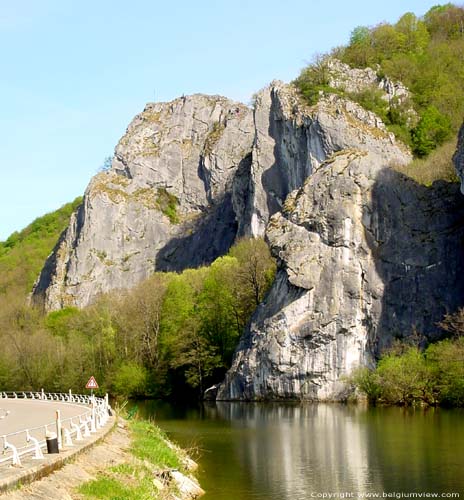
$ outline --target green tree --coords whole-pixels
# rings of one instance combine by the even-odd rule
[[[408,347],[402,355],[388,354],[382,357],[378,364],[377,371],[378,380],[381,387],[382,399],[388,403],[394,404],[411,405],[415,403],[422,402],[428,404],[433,404],[435,400],[433,385],[432,373],[425,361],[423,354],[415,347]]]
[[[429,346],[426,352],[426,359],[433,373],[439,398],[441,404],[452,406],[464,406],[464,337],[460,337],[454,340],[445,340]]]
[[[395,27],[389,24],[380,24],[373,29],[371,34],[373,47],[375,52],[375,62],[381,63],[385,59],[391,58],[394,54],[402,51],[405,49],[406,41],[406,36],[402,33],[396,30]]]
[[[408,12],[402,16],[396,24],[395,29],[404,36],[402,43],[402,49],[408,52],[422,53],[428,45],[430,38],[427,28],[424,22],[420,20],[412,13]]]
[[[148,372],[144,366],[131,361],[124,361],[117,369],[115,373],[112,377],[112,393],[119,396],[132,397],[142,396],[147,394]]]
[[[451,127],[450,120],[445,116],[439,112],[437,108],[430,105],[422,115],[417,126],[412,130],[412,141],[414,148],[414,152],[419,156],[426,156],[439,145],[443,144],[450,135],[451,131]]]

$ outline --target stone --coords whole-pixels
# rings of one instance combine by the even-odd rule
[[[439,182],[429,187],[420,185],[391,168],[411,161],[410,151],[396,140],[378,117],[345,97],[333,94],[323,95],[315,106],[307,106],[293,86],[276,81],[257,93],[253,110],[222,97],[198,95],[183,97],[168,103],[151,103],[133,120],[117,146],[111,169],[92,178],[82,203],[50,257],[34,287],[33,300],[42,303],[47,311],[69,306],[85,307],[102,292],[134,286],[156,270],[176,271],[209,263],[224,253],[240,236],[265,236],[279,264],[276,279],[264,301],[258,307],[244,333],[224,382],[208,392],[208,396],[233,400],[289,399],[294,400],[340,400],[348,397],[346,377],[357,366],[373,366],[381,351],[395,339],[419,333],[433,340],[438,320],[464,303],[462,268],[464,201],[456,185]],[[373,70],[353,70],[337,65],[344,75],[331,83],[356,90],[379,79]],[[403,95],[402,87],[392,82],[382,83],[387,96]],[[463,131],[454,161],[462,174]]]
[[[396,144],[393,134],[389,133],[381,120],[373,113],[366,110],[348,99],[335,95],[324,96],[315,106],[309,107],[301,100],[295,88],[277,81],[257,94],[255,105],[255,118],[256,138],[253,146],[249,193],[247,197],[247,208],[239,232],[259,236],[264,234],[269,217],[280,210],[287,195],[292,191],[302,186],[307,177],[325,160],[334,153],[349,148],[358,148],[384,157],[386,162],[403,164],[411,159],[410,153]]]
[[[436,337],[436,324],[448,312],[456,310],[464,301],[464,285],[460,277],[463,271],[464,203],[455,184],[437,183],[431,187],[421,186],[389,167],[381,155],[352,150],[336,154],[317,169],[299,189],[288,196],[281,212],[274,215],[267,226],[266,235],[274,255],[280,260],[280,270],[267,298],[258,308],[236,351],[232,366],[218,391],[217,400],[345,400],[349,395],[346,378],[355,367],[373,366],[380,353],[396,338],[405,338],[418,332],[432,340]]]
[[[182,499],[186,500],[199,498],[205,494],[205,492],[199,485],[195,478],[182,474],[180,471],[174,470],[171,472],[171,476],[176,486],[180,493]]]
[[[143,112],[136,116],[116,147],[111,169],[95,176],[87,188],[82,205],[72,217],[69,226],[46,263],[34,287],[32,300],[42,303],[47,311],[69,306],[83,307],[93,302],[99,294],[121,288],[130,288],[158,270],[180,270],[209,263],[229,249],[237,232],[237,217],[231,194],[235,183],[241,185],[244,172],[248,171],[254,133],[252,113],[246,106],[219,96],[194,95],[165,103],[148,104]]]

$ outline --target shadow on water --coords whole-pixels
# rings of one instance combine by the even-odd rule
[[[464,412],[459,410],[410,411],[399,408],[369,408],[331,404],[270,404],[248,403],[212,403],[194,407],[180,407],[152,401],[140,406],[143,416],[154,416],[157,423],[182,446],[196,445],[201,449],[199,479],[207,493],[204,499],[229,500],[301,500],[311,498],[311,493],[364,492],[411,492],[416,491],[443,492],[464,491],[464,479],[460,471],[464,465],[464,457],[460,451],[464,446]]]
[[[394,337],[404,337],[416,331],[431,338],[437,335],[437,324],[446,313],[453,312],[464,304],[464,198],[459,191],[459,185],[439,181],[428,187],[418,184],[402,174],[391,169],[385,169],[379,174],[372,191],[372,204],[368,212],[372,221],[370,227],[365,227],[366,238],[373,253],[376,269],[384,284],[381,315],[376,337],[382,340],[377,347],[377,352]]]

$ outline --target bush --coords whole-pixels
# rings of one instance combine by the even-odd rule
[[[117,370],[113,378],[112,386],[114,394],[126,397],[137,397],[146,393],[148,378],[148,371],[141,365],[137,364],[134,362],[124,362]]]
[[[464,336],[454,340],[446,340],[430,346],[426,352],[426,358],[433,371],[436,386],[439,391],[439,399],[441,404],[448,406],[464,406]]]
[[[381,359],[378,365],[376,372],[382,389],[381,394],[384,401],[391,404],[410,405],[421,402],[432,405],[435,401],[433,395],[431,373],[423,355],[416,347],[408,347],[403,355],[388,354]]]
[[[420,157],[426,156],[434,150],[438,146],[444,143],[449,137],[451,133],[451,125],[449,119],[438,111],[438,109],[433,106],[429,106],[423,114],[417,126],[412,131],[412,140],[414,153]]]
[[[352,373],[350,378],[350,382],[356,386],[361,392],[365,394],[367,398],[370,403],[376,403],[380,397],[382,392],[377,373],[373,370],[366,368],[361,367],[357,369]]]
[[[414,108],[420,119],[418,124],[411,122],[400,107],[391,104],[385,117],[385,107],[372,95],[350,96],[355,100],[381,117],[392,132],[407,145],[412,145],[415,154],[419,157],[424,157],[447,140],[451,134],[456,134],[464,114],[464,87],[462,83],[464,75],[464,38],[463,34],[464,18],[464,8],[447,4],[433,7],[420,19],[410,12],[403,15],[396,24],[381,23],[372,27],[357,26],[353,31],[348,46],[335,48],[331,54],[354,68],[377,67],[378,74],[400,81],[411,90]],[[302,71],[294,83],[312,105],[318,100],[320,91],[337,92],[329,87],[327,73],[319,66],[313,63]],[[324,57],[319,56],[319,60],[324,62]]]

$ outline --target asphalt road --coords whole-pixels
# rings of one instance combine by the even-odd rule
[[[55,410],[60,410],[62,420],[80,415],[88,410],[88,406],[66,403],[55,401],[49,401],[13,399],[0,399],[0,452],[3,446],[2,435],[13,433],[17,431],[39,427],[41,428],[30,432],[30,434],[40,440],[45,439],[45,424],[55,423]],[[24,432],[16,436],[9,437],[8,440],[16,446],[23,446],[26,444]],[[49,427],[49,431],[56,432],[56,428],[54,424]],[[69,423],[66,423],[62,426],[69,428]],[[77,419],[74,423],[78,423]]]

